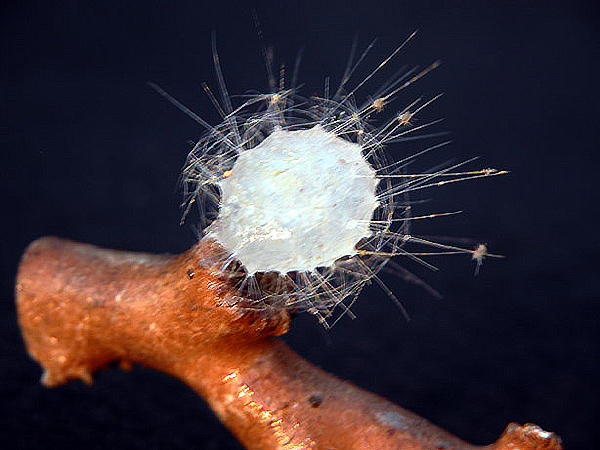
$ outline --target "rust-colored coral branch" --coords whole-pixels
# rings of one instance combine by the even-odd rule
[[[465,443],[414,414],[317,368],[292,351],[277,337],[288,330],[291,319],[285,310],[254,310],[242,306],[234,299],[232,289],[218,273],[223,251],[216,243],[202,241],[184,254],[176,256],[120,252],[55,238],[41,238],[28,247],[19,266],[16,293],[20,326],[30,355],[44,367],[43,384],[53,387],[77,377],[91,384],[93,371],[113,360],[139,363],[171,374],[183,380],[205,399],[220,419],[248,449],[468,449],[481,448]],[[560,438],[535,426],[510,424],[497,442],[483,448],[494,449],[561,449]]]

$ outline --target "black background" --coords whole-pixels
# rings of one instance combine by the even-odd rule
[[[445,296],[441,301],[388,275],[383,279],[402,300],[412,319],[409,324],[376,286],[367,288],[354,308],[357,320],[344,319],[327,334],[310,317],[300,316],[286,339],[294,349],[321,367],[412,410],[468,441],[486,443],[496,439],[509,421],[534,422],[561,435],[568,449],[591,449],[599,438],[599,322],[598,151],[599,9],[593,2],[455,2],[324,2],[213,2],[29,2],[2,6],[2,177],[3,212],[0,389],[0,438],[3,448],[240,448],[191,389],[168,376],[137,366],[127,374],[115,368],[98,374],[91,388],[75,381],[51,390],[39,385],[40,367],[28,358],[16,324],[13,284],[20,253],[30,241],[43,235],[56,235],[112,248],[156,252],[181,252],[196,240],[190,226],[180,227],[178,175],[189,147],[186,140],[196,140],[203,130],[151,90],[145,82],[155,81],[212,124],[219,118],[199,85],[203,80],[216,87],[210,48],[210,34],[215,29],[229,92],[266,91],[266,77],[251,17],[252,7],[258,12],[266,42],[274,47],[277,61],[292,66],[298,49],[305,48],[300,75],[303,95],[322,93],[325,76],[331,76],[332,87],[339,81],[355,33],[362,48],[375,37],[380,39],[359,74],[363,77],[415,29],[421,33],[384,73],[362,92],[363,97],[404,64],[423,66],[439,58],[444,65],[403,93],[398,108],[420,95],[446,94],[422,115],[421,120],[445,118],[439,130],[451,130],[454,143],[418,164],[422,170],[437,162],[482,157],[473,167],[496,167],[512,171],[508,176],[424,191],[423,213],[463,209],[463,215],[416,223],[414,233],[469,237],[507,258],[486,261],[479,276],[473,277],[473,265],[467,256],[431,260],[441,269],[436,273],[408,265]],[[395,156],[405,156],[417,147],[394,145],[388,151]]]

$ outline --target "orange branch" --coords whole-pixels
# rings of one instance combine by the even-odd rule
[[[42,238],[32,243],[23,255],[18,272],[16,292],[19,321],[29,354],[45,368],[42,382],[47,386],[55,386],[77,377],[91,384],[93,371],[116,359],[127,365],[134,362],[158,369],[181,379],[205,399],[218,417],[248,449],[317,449],[482,449],[464,442],[408,411],[323,371],[301,358],[276,337],[288,331],[290,315],[282,310],[255,310],[240,305],[227,281],[218,273],[223,251],[216,243],[202,241],[181,255],[172,256],[112,251],[56,238]],[[484,448],[492,450],[561,449],[560,438],[535,426],[510,424],[497,442]]]

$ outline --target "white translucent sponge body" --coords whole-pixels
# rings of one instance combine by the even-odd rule
[[[485,245],[475,250],[434,242],[411,234],[412,221],[448,215],[454,212],[413,216],[413,208],[412,192],[466,180],[505,173],[492,169],[476,171],[455,171],[467,162],[437,166],[422,173],[413,171],[416,158],[448,143],[435,144],[394,161],[384,151],[387,144],[436,137],[438,133],[414,134],[438,121],[416,123],[418,114],[441,95],[426,100],[419,97],[381,120],[375,117],[391,106],[397,95],[440,64],[435,62],[420,71],[415,68],[400,71],[360,103],[355,94],[369,83],[412,38],[413,34],[353,88],[351,78],[374,44],[370,44],[354,63],[354,47],[338,89],[332,91],[327,77],[323,95],[299,96],[296,81],[299,57],[288,89],[283,65],[278,84],[267,57],[270,92],[245,94],[234,98],[240,102],[234,105],[226,87],[214,41],[213,52],[221,104],[206,84],[205,89],[223,120],[213,127],[156,86],[159,92],[208,130],[188,154],[183,170],[185,218],[195,204],[200,212],[199,237],[217,242],[224,250],[216,268],[226,282],[235,287],[239,304],[245,307],[286,309],[313,314],[328,328],[345,314],[352,315],[349,309],[365,286],[374,280],[402,310],[400,302],[378,277],[378,273],[387,265],[391,272],[431,289],[417,277],[389,260],[395,256],[402,256],[435,270],[425,257],[451,253],[468,253],[479,263],[488,255]]]
[[[309,129],[290,131],[276,129],[257,146],[240,153],[231,171],[217,183],[221,192],[220,211],[217,219],[206,233],[228,250],[245,266],[249,273],[275,271],[281,273],[293,271],[311,271],[318,267],[331,266],[336,260],[356,253],[355,245],[362,239],[371,235],[370,222],[378,205],[376,190],[379,181],[374,170],[365,158],[360,145],[342,139],[318,126]]]

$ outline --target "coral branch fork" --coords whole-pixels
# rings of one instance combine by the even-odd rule
[[[284,310],[252,308],[241,301],[218,269],[222,264],[222,248],[210,240],[203,240],[181,255],[155,255],[108,250],[48,236],[33,242],[24,253],[19,268],[16,286],[18,319],[29,353],[44,369],[42,384],[55,387],[73,378],[91,384],[94,371],[117,359],[125,366],[133,362],[158,369],[181,379],[199,394],[244,446],[250,449],[476,449],[561,449],[560,438],[536,426],[510,424],[496,443],[483,447],[469,445],[412,413],[317,368],[292,351],[277,337],[287,332],[290,325],[290,314]]]

